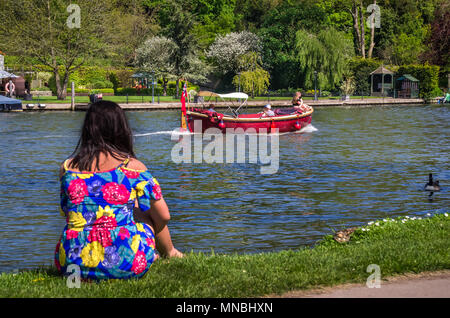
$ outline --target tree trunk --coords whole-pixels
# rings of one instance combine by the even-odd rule
[[[57,98],[58,100],[62,100],[66,99],[67,95],[67,89],[69,77],[69,74],[66,72],[65,74],[62,83],[58,70],[54,71],[56,85],[57,93]]]
[[[363,1],[361,1],[360,4],[360,18],[361,36],[360,41],[362,56],[364,58],[366,57],[365,50],[365,26],[363,5]]]
[[[352,8],[350,11],[351,15],[352,15],[354,32],[355,32],[355,40],[358,53],[358,54],[362,56],[364,54],[363,53],[361,49],[361,44],[360,40],[361,38],[359,24],[359,20],[358,15],[359,17],[359,11],[355,1],[353,1]]]
[[[163,85],[163,96],[167,96],[167,88],[168,80],[167,78],[163,78],[162,80],[163,84],[162,87]]]
[[[374,21],[375,17],[372,11],[371,28],[371,33],[370,44],[368,52],[368,58],[372,58],[372,55],[375,44],[374,39],[375,28]],[[376,0],[374,0],[374,5],[376,5]]]

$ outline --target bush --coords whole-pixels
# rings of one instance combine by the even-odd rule
[[[141,89],[139,93],[138,93],[136,88],[117,88],[116,93],[117,96],[126,96],[124,95],[135,96],[142,95],[147,96],[151,96],[152,94],[152,88],[148,88]],[[163,91],[161,87],[156,87],[155,85],[154,91],[154,95],[156,96],[160,95],[161,96]],[[171,90],[168,89],[168,95],[175,95],[175,91],[173,88],[172,91],[173,94],[170,94]]]
[[[418,64],[414,64],[410,65],[404,65],[399,68],[397,75],[400,76],[405,74],[409,74],[416,78],[420,81],[419,86],[419,97],[427,99],[442,95],[442,94],[439,88],[439,71],[440,67],[436,65],[432,65],[426,64],[422,65]]]
[[[113,89],[114,88],[113,83],[107,80],[102,80],[104,81],[97,81],[87,86],[91,86],[94,89],[105,89],[109,88]]]
[[[370,73],[377,69],[382,63],[382,62],[375,59],[370,59],[368,58],[364,59],[360,57],[357,57],[352,59],[349,63],[349,67],[354,76],[355,86],[355,92],[360,94],[363,93],[370,94],[371,89],[370,88]]]
[[[77,88],[75,90],[76,95],[77,94],[91,94],[94,90],[89,89]],[[96,93],[103,93],[114,94],[114,90],[110,88],[106,88],[104,89],[95,89]],[[71,88],[68,88],[67,91],[68,94],[72,93],[71,92]]]

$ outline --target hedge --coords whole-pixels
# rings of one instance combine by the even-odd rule
[[[88,93],[86,94],[95,93],[103,93],[114,94],[114,90],[112,88],[98,89],[84,89],[76,88],[75,91],[75,93],[79,93],[83,94]],[[72,93],[71,92],[71,88],[68,88],[67,91],[68,94]]]
[[[410,65],[404,65],[400,67],[397,73],[397,76],[403,76],[401,75],[409,74],[416,78],[420,81],[419,86],[419,97],[427,99],[435,97],[442,95],[442,92],[439,87],[439,73],[440,67],[436,65],[432,65],[426,64],[422,65],[418,64],[414,64]]]

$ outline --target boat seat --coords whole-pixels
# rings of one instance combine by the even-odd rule
[[[299,111],[292,107],[292,108],[277,109],[273,112],[277,115],[288,115],[298,113],[302,114],[301,113],[301,111]]]

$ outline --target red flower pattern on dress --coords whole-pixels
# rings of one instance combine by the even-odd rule
[[[155,243],[154,239],[150,238],[146,238],[147,245],[153,249],[155,249]]]
[[[162,194],[160,186],[157,184],[155,184],[152,189],[152,192],[155,198],[155,200],[159,200],[161,198]]]
[[[134,258],[131,270],[136,274],[140,274],[141,273],[146,269],[147,265],[147,261],[145,253],[141,251],[137,251],[135,258]]]
[[[135,179],[139,177],[140,173],[139,171],[130,170],[126,168],[121,167],[123,168],[120,169],[128,178]]]
[[[129,192],[124,184],[118,184],[114,182],[112,182],[105,184],[102,188],[103,198],[110,204],[114,204],[119,205],[127,203],[128,200],[130,196],[130,192]]]
[[[68,192],[71,202],[75,204],[79,204],[83,201],[85,196],[88,195],[88,191],[87,186],[84,180],[82,179],[75,179],[70,182],[70,183],[68,187]]]
[[[119,231],[118,237],[119,236],[121,240],[125,240],[125,239],[130,237],[130,233],[129,233],[128,229],[125,228],[121,228]]]
[[[103,247],[112,246],[111,232],[109,232],[117,227],[117,223],[114,217],[103,216],[97,220],[93,225],[92,229],[89,234],[88,238],[90,242],[99,241]]]
[[[70,229],[69,228],[66,232],[66,239],[70,240],[71,239],[77,238],[78,236],[78,232]]]

